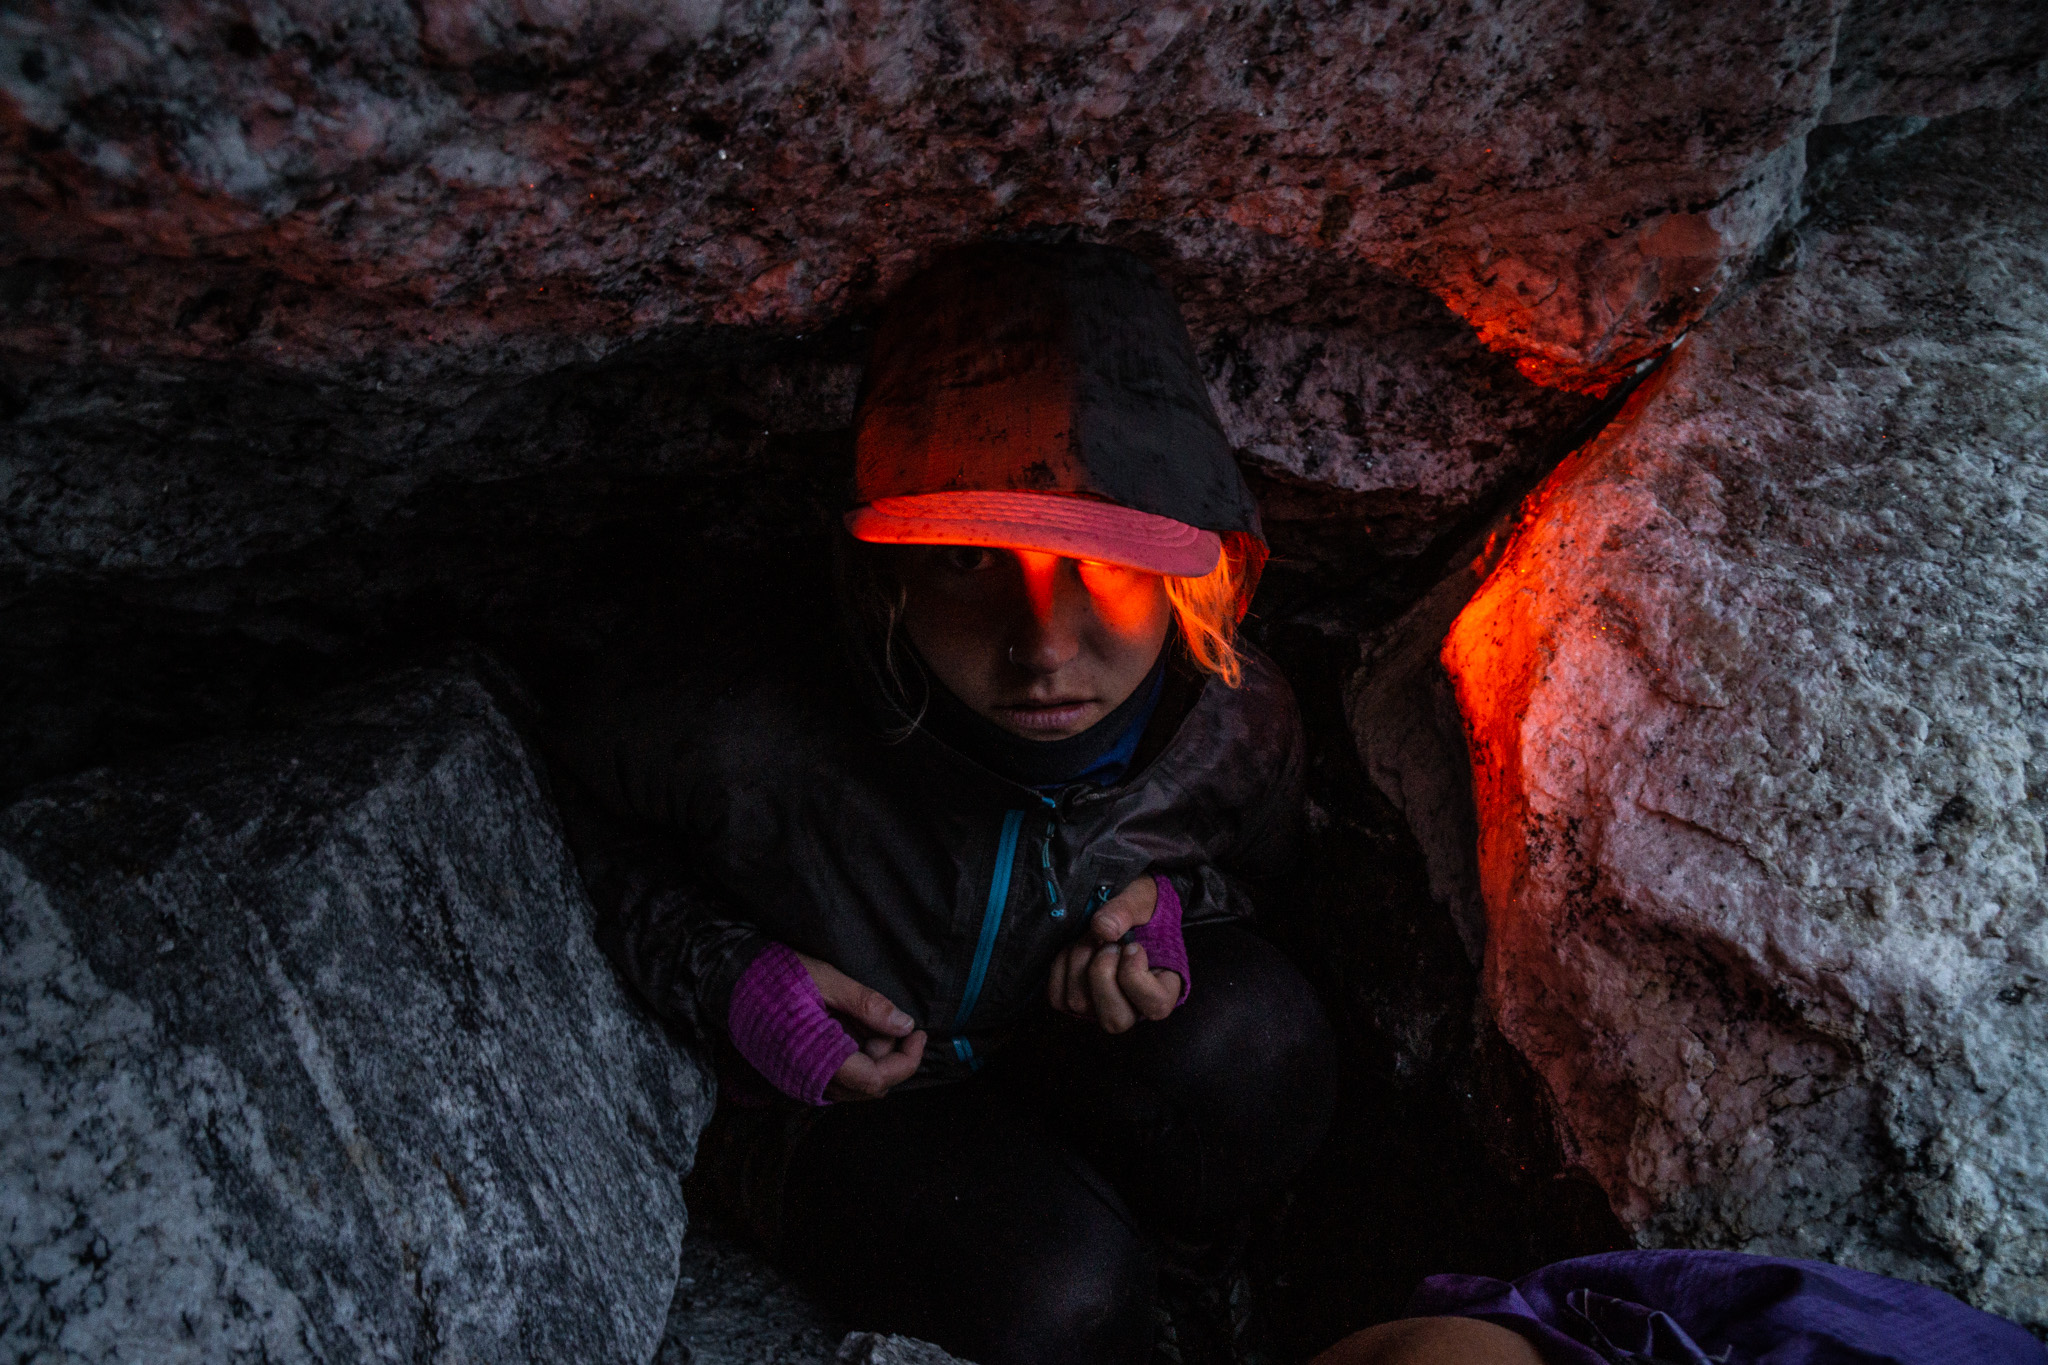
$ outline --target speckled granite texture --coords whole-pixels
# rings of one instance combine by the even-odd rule
[[[1803,225],[1796,269],[1765,281],[1689,340],[1659,392],[1541,487],[1491,575],[1452,628],[1443,652],[1469,730],[1486,920],[1485,1000],[1503,1032],[1543,1076],[1569,1147],[1642,1242],[1810,1257],[1929,1282],[2039,1331],[2048,1330],[2048,1083],[2038,1061],[2048,1010],[2048,320],[2048,200],[2039,171],[2048,141],[2048,102],[1961,116],[1906,140]]]
[[[707,1078],[629,1002],[588,935],[588,906],[520,741],[482,684],[457,672],[415,672],[331,701],[278,730],[41,786],[0,815],[0,1164],[0,1354],[82,1362],[449,1360],[643,1362],[653,1354],[669,1307],[685,1213],[679,1188],[712,1096]]]

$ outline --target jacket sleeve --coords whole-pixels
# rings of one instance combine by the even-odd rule
[[[662,736],[604,709],[549,730],[545,744],[553,790],[568,840],[596,912],[595,937],[620,972],[661,1017],[707,1041],[727,1039],[731,995],[738,977],[773,941],[752,925],[738,901],[693,872],[676,852],[682,841],[676,785],[672,746]]]
[[[1184,925],[1253,919],[1255,893],[1292,869],[1302,848],[1306,766],[1306,742],[1291,690],[1276,674],[1269,685],[1277,688],[1269,733],[1270,758],[1263,753],[1254,769],[1272,774],[1246,805],[1234,839],[1211,863],[1171,874],[1183,907]]]

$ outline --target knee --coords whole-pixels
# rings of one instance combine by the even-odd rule
[[[986,1365],[1140,1365],[1150,1354],[1154,1332],[1152,1313],[1158,1276],[1151,1252],[1127,1226],[1102,1226],[1090,1240],[1021,1262],[1010,1281],[1003,1305],[986,1305],[978,1323],[983,1339],[966,1357]]]
[[[1528,1340],[1515,1332],[1486,1321],[1463,1318],[1423,1318],[1391,1322],[1352,1335],[1315,1358],[1310,1365],[1542,1365],[1542,1358]]]
[[[1232,924],[1191,932],[1189,942],[1195,988],[1189,999],[1189,1033],[1183,1053],[1189,1066],[1205,1073],[1234,1075],[1258,1086],[1272,1103],[1321,1112],[1329,1107],[1334,1093],[1335,1044],[1327,1019],[1307,980],[1280,951],[1248,931]],[[1197,992],[1206,997],[1196,1009]]]

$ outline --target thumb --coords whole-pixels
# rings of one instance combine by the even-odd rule
[[[874,1032],[902,1038],[912,1032],[915,1021],[879,992],[856,981],[828,963],[799,954],[828,1008],[848,1016]]]
[[[1109,943],[1117,941],[1130,930],[1149,922],[1155,912],[1158,892],[1156,883],[1149,874],[1131,883],[1104,905],[1091,922],[1091,930],[1100,942]]]

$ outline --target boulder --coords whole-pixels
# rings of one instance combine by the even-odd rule
[[[2039,6],[2009,6],[2001,0],[1851,0],[1839,30],[1823,124],[1844,124],[1879,116],[1936,118],[1980,107],[2002,107],[2021,97],[2048,73],[2048,11]]]
[[[1596,404],[1591,398],[1537,386],[1481,344],[1475,331],[1419,291],[1378,295],[1362,291],[1351,300],[1358,312],[1317,324],[1271,319],[1222,323],[1202,337],[1202,357],[1219,417],[1257,491],[1276,557],[1314,571],[1324,588],[1420,553],[1449,525],[1509,484],[1533,478],[1558,458],[1557,441]]]
[[[421,1360],[646,1362],[655,1351],[670,1302],[685,1214],[679,1185],[712,1102],[710,1081],[627,997],[590,937],[587,903],[528,755],[490,690],[465,671],[415,671],[326,702],[278,731],[181,749],[36,788],[0,815],[0,1154],[5,1188],[3,1341],[8,1358],[159,1362]]]
[[[782,1362],[786,1365],[967,1365],[937,1347],[909,1337],[869,1332],[848,1332],[814,1300],[751,1249],[719,1229],[699,1225],[684,1243],[678,1287],[663,1337],[650,1365],[755,1365],[759,1362]]]
[[[16,353],[228,358],[369,385],[553,370],[686,325],[812,328],[863,306],[937,244],[979,234],[1070,229],[1154,243],[1225,299],[1311,296],[1359,262],[1431,290],[1495,344],[1563,383],[1601,383],[1696,319],[1768,239],[1801,176],[1802,140],[1847,85],[1841,118],[2011,98],[2048,42],[2029,0],[1976,0],[1959,20],[1935,3],[1754,0],[1711,6],[1552,0],[1506,8],[1170,5],[1139,15],[1093,3],[699,3],[341,0],[295,5],[194,0],[137,8],[42,0],[9,16],[0,74],[8,219],[0,250],[13,269],[4,346]]]
[[[765,1361],[821,1365],[832,1360],[839,1343],[848,1335],[847,1328],[748,1246],[718,1227],[698,1219],[683,1243],[679,1278],[660,1347],[651,1365],[752,1365]]]
[[[1471,775],[1455,693],[1438,657],[1445,634],[1494,563],[1486,551],[1499,543],[1495,536],[1467,548],[1456,567],[1372,645],[1350,682],[1346,699],[1352,734],[1371,781],[1399,812],[1423,854],[1431,899],[1444,911],[1470,961],[1481,962],[1486,936],[1486,908],[1472,851],[1479,838],[1471,794]]]
[[[2048,1023],[2048,433],[2048,104],[2038,98],[2001,114],[1967,113],[1895,142],[1888,159],[1850,168],[1786,257],[1798,269],[1768,277],[1697,330],[1634,412],[1545,481],[1441,650],[1469,737],[1485,924],[1484,999],[1494,1021],[1541,1078],[1565,1144],[1643,1245],[1716,1247],[1819,1258],[1927,1282],[2048,1331],[2048,1081],[2037,1061]]]
[[[935,246],[987,234],[1078,235],[1126,244],[1162,268],[1182,297],[1223,418],[1265,498],[1276,551],[1271,600],[1355,601],[1387,566],[1549,460],[1584,402],[1532,382],[1598,388],[1695,320],[1774,238],[1818,123],[1881,114],[1932,115],[2013,98],[2048,51],[2048,23],[2031,0],[1747,0],[1720,6],[1544,0],[1508,11],[1177,5],[1136,20],[1093,4],[715,4],[180,0],[149,6],[33,0],[0,24],[0,779],[0,801],[24,784],[245,719],[287,675],[295,692],[403,656],[410,636],[588,648],[620,604],[592,601],[665,566],[589,562],[655,535],[761,551],[835,502],[869,310]]]
[[[709,503],[751,525],[792,521],[794,495],[762,496],[764,485],[838,498],[867,333],[844,325],[801,338],[696,331],[534,377],[509,373],[484,383],[371,391],[282,372],[191,360],[141,367],[20,361],[8,376],[6,441],[0,444],[0,575],[92,581],[238,570],[275,571],[276,558],[403,532],[452,486],[582,477],[567,504],[584,518],[605,514],[609,484],[660,481],[683,518]],[[1533,384],[1425,291],[1380,279],[1362,278],[1336,312],[1197,319],[1198,354],[1227,433],[1251,469],[1308,494],[1274,501],[1280,521],[1345,518],[1383,554],[1411,553],[1435,523],[1537,466],[1590,400]],[[745,483],[753,499],[722,495],[720,486]]]
[[[930,1343],[898,1335],[867,1333],[852,1333],[843,1341],[833,1359],[835,1365],[969,1365]]]

